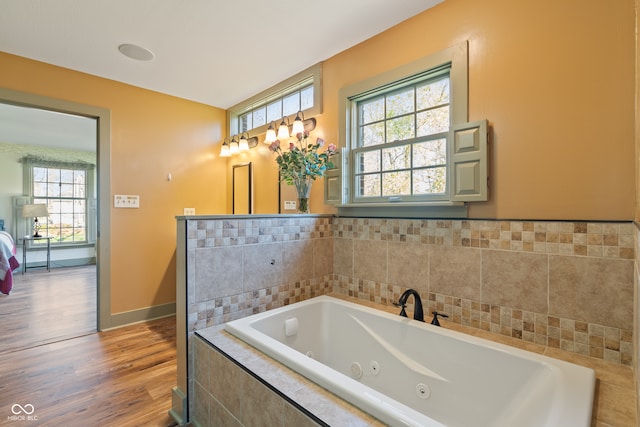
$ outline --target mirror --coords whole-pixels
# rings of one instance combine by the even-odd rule
[[[233,165],[232,186],[232,214],[251,214],[253,209],[253,200],[252,169],[252,163],[248,161],[248,163]]]

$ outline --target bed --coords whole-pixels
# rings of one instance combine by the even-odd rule
[[[0,292],[7,295],[12,291],[13,277],[13,271],[17,269],[20,265],[15,256],[16,254],[16,246],[14,241],[10,234],[4,231],[0,231]]]

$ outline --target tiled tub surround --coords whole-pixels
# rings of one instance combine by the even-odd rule
[[[317,295],[333,292],[387,305],[396,300],[405,288],[419,289],[424,303],[450,315],[452,322],[513,337],[524,344],[536,344],[590,356],[594,358],[630,365],[633,357],[632,345],[635,244],[636,229],[632,223],[606,223],[519,221],[358,219],[323,216],[281,215],[277,216],[217,217],[189,217],[178,220],[186,223],[185,256],[186,329],[189,340],[194,331]],[[194,360],[187,355],[192,373]]]
[[[193,331],[318,295],[333,291],[333,240],[331,217],[288,217],[280,218],[200,220],[187,221],[187,251],[188,331]]]
[[[181,393],[193,394],[193,373],[195,369],[193,358],[193,332],[207,327],[330,292],[333,288],[333,249],[332,216],[323,215],[285,215],[269,216],[253,215],[249,216],[191,217],[178,218],[177,273],[177,306],[178,328],[186,331],[186,336],[178,338],[178,386],[174,391],[173,403],[174,417],[180,422],[188,420],[185,402],[193,412],[193,400],[184,398]]]
[[[369,426],[382,427],[382,423],[335,396],[223,330],[223,326],[215,326],[197,332],[204,338],[194,338],[192,357],[196,360],[195,385],[193,412],[194,426],[205,426],[292,425],[303,427],[321,425],[362,427]],[[442,320],[443,327],[585,366],[595,370],[598,383],[596,390],[592,420],[592,427],[625,426],[637,426],[633,374],[631,367],[592,358],[484,331]],[[370,303],[354,298],[333,294],[336,298],[342,298],[393,313],[397,312],[396,308]]]
[[[434,310],[448,314],[453,322],[531,342],[631,366],[633,359],[633,317],[634,225],[630,223],[585,223],[498,221],[464,221],[353,219],[335,218],[334,223],[334,292],[389,305],[408,287],[419,291],[430,312]]]

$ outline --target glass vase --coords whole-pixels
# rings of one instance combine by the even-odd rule
[[[306,177],[308,178],[300,178],[294,179],[294,184],[296,189],[298,200],[297,209],[298,207],[298,213],[305,214],[310,213],[309,206],[309,200],[311,187],[313,179]]]

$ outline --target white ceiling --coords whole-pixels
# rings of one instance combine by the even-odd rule
[[[0,143],[5,143],[26,145],[47,146],[67,150],[96,152],[97,124],[95,119],[50,111],[0,103]]]
[[[435,5],[443,0],[156,0],[0,0],[0,50],[9,53],[76,70],[225,109],[303,70],[375,35]],[[125,43],[137,44],[152,51],[156,57],[150,62],[135,61],[122,55],[117,47]]]
[[[301,71],[373,36],[445,0],[116,0],[0,0],[0,51],[60,66],[225,109],[276,84]],[[45,145],[68,149],[95,150],[95,131],[87,119],[6,105],[0,107],[0,142]],[[150,50],[156,55],[152,61],[142,62],[123,56],[117,49],[123,43],[137,44]]]

